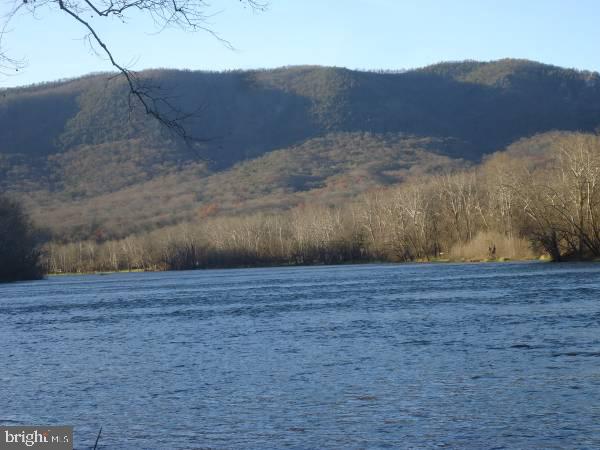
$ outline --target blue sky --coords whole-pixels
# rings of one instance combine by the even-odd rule
[[[301,64],[333,65],[362,69],[398,69],[419,67],[441,61],[470,59],[489,60],[507,57],[525,58],[562,66],[590,70],[600,70],[600,54],[597,45],[600,40],[600,1],[596,0],[315,0],[271,0],[265,13],[241,7],[238,0],[211,0],[209,27],[231,42],[236,50],[230,50],[206,33],[191,33],[170,29],[157,34],[155,26],[144,18],[130,16],[127,23],[95,21],[105,39],[120,60],[136,70],[159,67],[218,70],[274,67]],[[82,38],[86,34],[80,26],[56,10],[44,10],[36,18],[24,14],[13,19],[3,40],[3,48],[11,57],[24,59],[28,65],[16,75],[0,76],[0,88],[82,75],[90,72],[111,70],[110,64],[90,51]]]

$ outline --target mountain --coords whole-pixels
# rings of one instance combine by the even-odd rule
[[[461,167],[525,138],[553,130],[595,131],[600,124],[600,75],[521,60],[508,59],[490,62],[451,62],[403,72],[364,72],[332,67],[305,66],[256,71],[208,72],[157,70],[140,73],[142,81],[160,88],[159,94],[179,110],[197,112],[183,122],[189,133],[199,139],[188,145],[162,128],[138,109],[130,110],[126,85],[111,74],[97,74],[78,79],[0,91],[0,188],[24,198],[35,219],[63,238],[82,238],[101,233],[117,237],[211,214],[233,214],[263,209],[286,208],[311,199],[330,204],[377,186],[396,183],[409,177]]]

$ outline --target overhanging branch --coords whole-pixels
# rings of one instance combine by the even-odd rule
[[[130,107],[133,109],[132,98],[140,104],[146,114],[152,117],[169,130],[187,141],[196,140],[189,135],[183,124],[185,120],[195,116],[197,112],[184,112],[180,110],[164,96],[160,95],[159,90],[149,84],[115,58],[113,52],[95,27],[87,17],[114,18],[125,21],[125,14],[130,11],[136,11],[149,15],[161,30],[167,27],[174,26],[187,31],[200,31],[207,32],[231,49],[230,43],[206,26],[205,10],[211,6],[203,0],[18,0],[12,11],[6,18],[4,28],[0,30],[0,74],[5,66],[15,66],[17,62],[8,58],[2,51],[2,38],[5,34],[6,26],[19,10],[26,8],[32,15],[43,6],[50,7],[54,6],[85,28],[91,42],[98,46],[111,64],[125,80],[129,89]],[[252,0],[237,0],[242,4],[248,6],[254,10],[263,10],[267,4]]]

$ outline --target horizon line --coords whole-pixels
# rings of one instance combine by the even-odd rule
[[[471,59],[453,60],[444,60],[430,64],[408,68],[380,68],[374,69],[333,65],[311,64],[295,64],[267,67],[241,68],[217,69],[199,69],[164,67],[151,67],[131,71],[135,73],[139,73],[159,71],[203,73],[221,74],[239,72],[263,72],[299,68],[320,68],[341,69],[355,72],[370,73],[377,73],[400,74],[415,71],[446,64],[474,63],[485,64],[496,63],[506,61],[515,61],[543,66],[559,68],[565,70],[571,70],[580,73],[596,74],[600,75],[600,71],[596,70],[584,69],[556,65],[526,58],[521,58],[503,57],[503,58],[484,60]],[[84,74],[50,80],[5,87],[0,87],[0,92],[18,89],[23,89],[41,87],[57,84],[62,84],[104,75],[119,76],[121,72],[115,71],[108,70],[104,71],[95,71]],[[7,78],[13,76],[4,74]]]

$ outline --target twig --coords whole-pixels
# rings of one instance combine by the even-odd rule
[[[97,446],[101,435],[102,429],[102,425],[99,431],[94,445],[93,450],[97,450]]]

